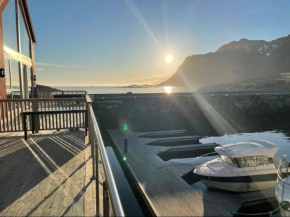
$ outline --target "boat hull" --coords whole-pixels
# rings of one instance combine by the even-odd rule
[[[275,174],[266,174],[262,175],[253,176],[231,177],[214,177],[202,176],[198,175],[203,183],[209,188],[213,188],[220,189],[228,191],[237,192],[245,192],[258,191],[271,189],[275,188],[277,175]]]

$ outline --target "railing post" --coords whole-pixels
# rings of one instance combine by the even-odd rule
[[[34,119],[33,123],[32,123],[35,130],[35,133],[38,133],[39,131],[40,126],[39,123],[40,123],[39,119],[39,115],[34,115],[34,116],[33,120]],[[32,109],[34,110],[38,110],[39,108],[38,104],[38,100],[36,99],[32,99]]]
[[[91,121],[90,120],[89,127],[89,143],[91,147],[91,151],[92,165],[92,175],[91,179],[95,179],[95,153],[94,146],[93,133],[94,135],[93,129],[93,125]]]
[[[109,197],[107,185],[107,181],[106,179],[103,183],[103,215],[104,217],[108,217],[109,215]]]
[[[99,146],[97,138],[94,143],[95,143],[95,151],[96,167],[96,172],[95,170],[96,178],[95,177],[96,184],[96,213],[98,217],[100,213],[99,204],[99,152],[98,150]]]

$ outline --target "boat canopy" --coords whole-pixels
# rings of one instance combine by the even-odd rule
[[[252,141],[227,144],[219,146],[215,148],[215,152],[216,152],[221,155],[224,155],[230,158],[236,158],[248,156],[265,156],[272,157],[276,154],[279,149],[279,147],[273,143],[268,141],[262,140],[252,140]]]

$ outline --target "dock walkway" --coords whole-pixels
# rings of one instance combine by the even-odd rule
[[[109,130],[109,133],[121,155],[127,158],[126,163],[129,168],[130,169],[134,179],[145,200],[151,208],[152,213],[158,216],[232,216],[232,212],[236,212],[239,208],[244,200],[240,195],[220,192],[206,191],[199,190],[185,182],[181,176],[193,170],[193,165],[189,164],[179,163],[175,161],[163,161],[157,154],[165,151],[173,147],[155,146],[145,145],[156,140],[156,138],[141,138],[140,136],[147,133],[145,133],[126,131],[119,129]],[[124,153],[124,137],[128,137],[128,153]]]
[[[23,133],[8,133],[0,135],[0,216],[94,216],[96,212],[95,207],[95,181],[90,180],[92,173],[92,161],[90,157],[90,147],[85,144],[84,131],[73,131],[63,130],[59,132],[53,131],[44,131],[39,134],[30,136],[28,140],[23,140]]]

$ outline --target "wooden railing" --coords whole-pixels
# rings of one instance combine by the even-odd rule
[[[106,150],[94,111],[92,106],[92,102],[89,96],[87,96],[88,110],[88,133],[89,143],[91,146],[91,150],[93,165],[93,178],[96,179],[96,215],[105,217],[110,216],[125,216],[122,204],[120,198],[118,190],[116,186],[115,179],[111,167],[107,154]],[[99,207],[102,206],[102,209]]]
[[[83,90],[77,91],[72,90],[70,91],[38,91],[38,98],[85,98],[87,93],[86,91],[81,91]]]
[[[46,111],[47,110],[67,110],[86,109],[86,102],[85,98],[81,98],[77,99],[38,99],[0,100],[0,132],[13,132],[22,131],[23,127],[22,112],[32,110]],[[60,114],[38,115],[36,119],[37,120],[37,126],[39,130],[67,129],[68,128],[81,128],[85,127],[85,113],[73,113],[71,114]],[[31,117],[28,117],[29,119],[27,123],[27,129],[31,131]]]

